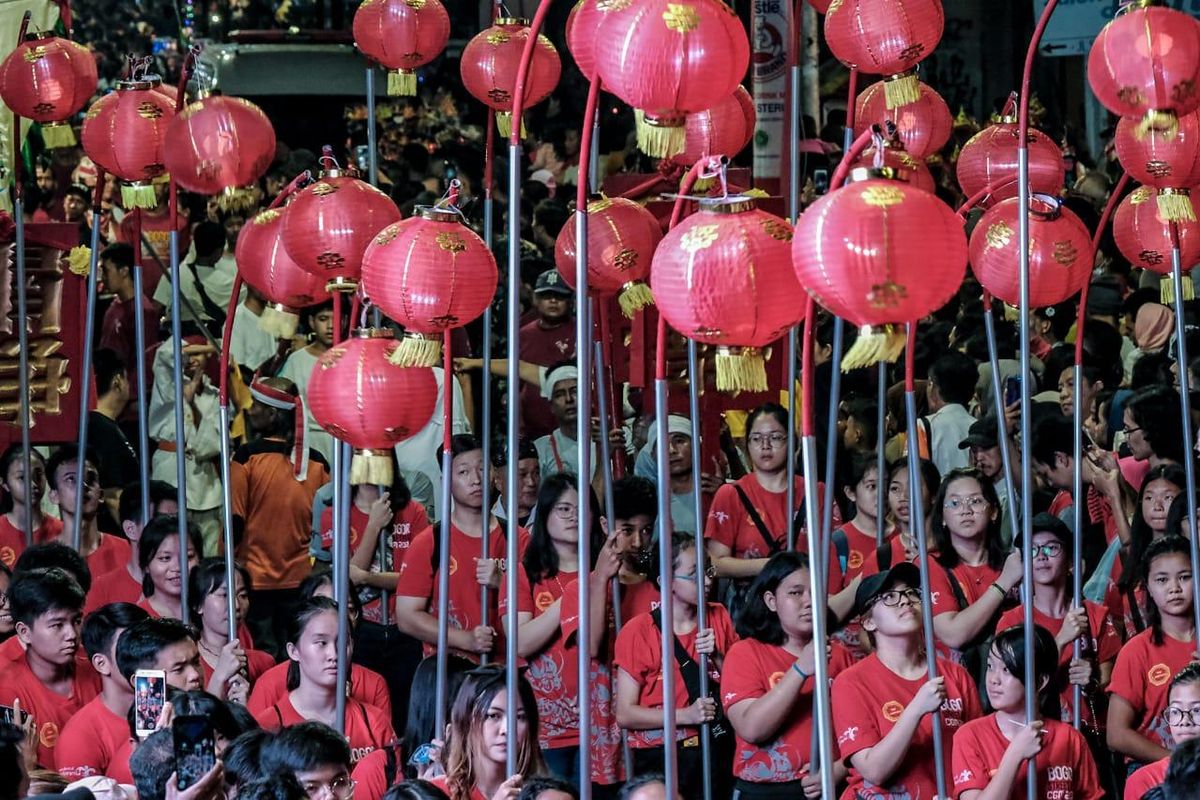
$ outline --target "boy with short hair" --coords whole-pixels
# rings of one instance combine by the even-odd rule
[[[49,499],[58,506],[63,529],[58,541],[72,546],[76,525],[81,526],[81,533],[79,551],[87,560],[88,567],[93,575],[102,575],[129,561],[131,547],[125,539],[99,532],[97,520],[102,497],[98,467],[99,460],[91,450],[85,452],[85,466],[83,474],[85,496],[81,507],[81,519],[75,520],[78,472],[78,450],[72,445],[64,445],[54,452],[47,463],[47,478],[50,489]]]
[[[85,620],[82,631],[83,645],[101,682],[100,694],[73,716],[64,728],[57,747],[57,770],[71,781],[102,774],[124,784],[134,783],[127,760],[123,761],[116,757],[129,740],[129,729],[126,717],[133,698],[132,686],[118,672],[116,660],[116,643],[124,630],[148,618],[147,612],[132,603],[111,603],[89,614]]]
[[[166,618],[147,618],[133,625],[123,632],[118,639],[115,654],[119,673],[131,687],[136,671],[143,669],[163,670],[165,674],[167,686],[183,691],[203,690],[203,673],[198,645],[190,628],[178,620]]]
[[[23,552],[14,566],[13,574],[41,569],[56,568],[61,569],[74,579],[86,593],[92,582],[90,572],[83,557],[74,550],[58,542],[47,542],[40,544],[35,544]],[[25,649],[19,636],[12,636],[0,644],[0,668],[24,657]],[[87,667],[87,657],[80,653],[77,657],[83,666]]]
[[[21,709],[32,716],[38,732],[38,762],[45,768],[56,769],[56,746],[61,731],[68,720],[95,697],[100,689],[100,681],[95,672],[80,667],[76,660],[85,594],[75,579],[60,568],[17,572],[9,589],[10,607],[18,636],[25,648],[24,656],[0,671],[0,705],[9,706],[19,703]]]
[[[354,782],[351,775],[351,753],[347,740],[325,724],[317,722],[305,722],[282,729],[272,740],[263,743],[260,759],[264,775],[288,774],[296,778],[310,798],[330,794],[337,800],[348,800],[352,794]]]

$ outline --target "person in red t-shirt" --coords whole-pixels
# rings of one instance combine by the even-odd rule
[[[263,775],[289,774],[296,778],[307,797],[320,797],[326,800],[352,800],[354,793],[352,751],[345,738],[325,723],[306,721],[285,728],[276,735],[268,737],[263,741],[258,759]]]
[[[203,560],[189,574],[189,604],[192,618],[199,627],[200,635],[198,642],[207,691],[220,699],[245,704],[254,681],[263,673],[275,665],[275,659],[263,651],[253,649],[236,637],[231,640],[229,636],[225,559],[220,556]],[[240,626],[248,610],[250,578],[244,567],[234,564],[236,625]]]
[[[137,603],[142,597],[142,584],[144,573],[139,563],[138,544],[147,521],[142,520],[140,483],[136,482],[126,486],[123,490],[118,504],[118,516],[122,531],[131,544],[130,553],[127,562],[101,575],[94,576],[93,584],[88,595],[85,612],[89,612],[109,603],[120,602]],[[150,517],[176,514],[178,510],[176,488],[162,481],[151,480],[149,485]]]
[[[934,626],[940,652],[966,665],[970,674],[978,674],[983,658],[977,647],[993,634],[1002,607],[1021,579],[1023,570],[1020,552],[1005,552],[1000,535],[999,502],[993,483],[983,478],[976,469],[952,469],[944,478],[933,503],[932,532],[936,553],[930,559],[929,578]]]
[[[895,528],[895,533],[886,539],[883,548],[876,548],[868,558],[862,574],[869,575],[888,569],[891,565],[905,561],[916,563],[918,559],[918,547],[912,530],[909,509],[909,485],[908,462],[905,457],[889,464],[889,480],[887,494],[889,517]],[[925,529],[927,533],[932,530],[930,518],[932,499],[939,489],[941,481],[940,474],[933,462],[927,459],[920,459],[919,466],[921,479],[922,505],[926,512]],[[932,552],[933,546],[930,541],[929,547]]]
[[[1147,587],[1146,617],[1149,628],[1128,641],[1117,656],[1108,690],[1110,697],[1107,721],[1107,742],[1110,748],[1126,757],[1131,766],[1152,763],[1167,756],[1173,744],[1167,722],[1161,717],[1167,702],[1167,686],[1171,676],[1193,661],[1197,649],[1193,616],[1193,581],[1188,540],[1174,536],[1155,540],[1147,550],[1142,573]]]
[[[542,367],[575,358],[575,329],[573,309],[573,293],[554,268],[538,275],[533,294],[533,305],[538,317],[521,327],[519,360]],[[549,434],[558,426],[548,401],[540,394],[540,388],[522,382],[520,401],[524,435],[533,440]]]
[[[1038,625],[1034,629],[1034,676],[1025,676],[1025,630],[1009,629],[996,636],[989,653],[985,684],[988,702],[994,713],[965,723],[955,735],[952,760],[953,796],[959,800],[976,800],[1025,796],[1029,760],[1033,760],[1038,798],[1071,798],[1075,800],[1095,800],[1107,796],[1101,786],[1097,768],[1082,734],[1059,719],[1058,697],[1051,687],[1057,669],[1058,648],[1051,633]],[[1025,714],[1025,680],[1035,680],[1038,708],[1032,720]]]
[[[1176,464],[1166,463],[1154,467],[1149,470],[1138,494],[1131,524],[1131,542],[1125,563],[1133,565],[1142,564],[1146,553],[1152,542],[1168,535],[1168,515],[1175,498],[1186,493],[1186,480],[1183,468]],[[1105,595],[1111,609],[1129,638],[1147,627],[1146,614],[1146,596],[1144,578],[1136,568],[1127,570],[1121,567],[1122,559],[1116,558],[1110,581],[1110,591]]]
[[[1032,524],[1033,577],[1034,581],[1033,612],[1035,623],[1051,633],[1059,650],[1059,670],[1055,684],[1061,688],[1062,721],[1072,721],[1075,684],[1082,688],[1081,719],[1089,726],[1103,728],[1105,690],[1110,680],[1113,664],[1122,644],[1107,609],[1102,605],[1085,600],[1083,608],[1070,608],[1074,537],[1064,522],[1052,514],[1040,513],[1034,517]],[[1018,605],[1001,615],[997,631],[1024,625],[1024,608]],[[1080,641],[1080,659],[1074,659],[1074,641]],[[1101,719],[1093,718],[1092,708]]]
[[[753,798],[758,790],[769,788],[775,796],[820,797],[821,787],[819,769],[810,770],[812,735],[815,655],[813,640],[810,571],[806,554],[785,552],[774,555],[755,581],[737,624],[740,638],[728,651],[721,687],[724,709],[737,737],[733,769],[739,791]],[[828,660],[830,677],[835,676],[853,663],[846,648],[834,642]],[[838,760],[833,767],[835,785],[848,777],[844,763]]]
[[[871,640],[874,653],[843,671],[832,683],[832,705],[834,729],[841,758],[850,764],[849,786],[842,800],[865,796],[934,797],[936,790],[933,744],[933,712],[940,711],[947,786],[951,785],[949,770],[956,732],[966,721],[981,715],[976,685],[964,668],[947,659],[936,657],[937,678],[929,680],[921,616],[920,573],[915,565],[905,562],[863,580],[856,596],[855,616],[862,617],[862,627]]]
[[[131,548],[127,540],[98,531],[97,520],[102,497],[96,455],[89,450],[85,455],[85,467],[83,475],[85,493],[81,509],[81,519],[77,522],[81,529],[79,551],[87,560],[88,567],[93,575],[102,575],[125,563],[129,557]],[[58,506],[63,525],[58,540],[69,546],[74,546],[73,538],[77,523],[75,516],[78,470],[77,464],[78,450],[74,445],[64,445],[54,452],[47,463],[46,472],[50,488],[49,499]]]
[[[115,653],[118,670],[132,688],[137,670],[160,670],[164,672],[167,686],[184,691],[202,690],[203,686],[203,674],[198,647],[191,628],[178,620],[150,617],[125,629],[118,639]]]
[[[1168,704],[1163,713],[1163,719],[1168,723],[1171,737],[1177,747],[1187,741],[1200,739],[1200,664],[1192,663],[1180,670],[1171,681],[1168,692]],[[1127,780],[1124,792],[1124,800],[1141,800],[1149,790],[1162,784],[1166,775],[1170,757],[1164,757],[1137,770]]]
[[[696,541],[691,533],[677,532],[671,538],[672,579],[672,620],[663,619],[659,609],[630,619],[616,636],[615,663],[618,668],[615,698],[617,723],[628,731],[637,774],[660,770],[663,762],[663,707],[669,702],[674,709],[682,794],[695,797],[700,789],[699,726],[717,719],[720,678],[726,654],[737,639],[728,611],[719,604],[706,601],[714,576],[711,567],[703,577],[704,595],[698,591]],[[700,655],[707,655],[710,681],[710,696],[693,696],[683,670],[699,662]],[[675,651],[664,655],[661,644],[662,626],[670,624],[677,647],[687,652],[690,661],[680,664]],[[713,738],[713,761],[727,764],[732,757],[730,737]],[[728,795],[729,771],[722,768],[712,771],[712,794],[720,798]],[[665,699],[663,677],[667,662],[675,672],[674,698]],[[705,601],[708,627],[702,630],[697,625],[698,603]],[[694,685],[699,686],[699,672],[694,673]]]
[[[506,549],[506,537],[493,514],[482,509],[482,488],[485,475],[481,446],[475,436],[460,434],[452,437],[451,492],[454,503],[450,515],[450,559],[448,637],[449,647],[461,653],[475,656],[502,651],[496,628],[493,624]],[[415,538],[401,567],[395,591],[397,624],[401,631],[425,643],[427,656],[433,651],[438,639],[437,592],[440,532],[428,527]],[[485,512],[489,534],[489,559],[480,558]],[[489,586],[488,624],[484,624],[481,603],[481,589]],[[522,528],[519,533],[518,552],[523,552],[528,535]]]
[[[4,496],[0,502],[4,512],[0,517],[0,563],[11,569],[26,546],[25,531],[27,526],[25,518],[26,485],[24,479],[23,449],[19,442],[8,447],[0,457],[0,485],[4,490]],[[31,451],[30,460],[33,476],[31,500],[32,504],[33,543],[41,543],[54,540],[61,534],[63,526],[60,520],[42,514],[41,501],[46,489],[46,472],[44,460],[38,451]]]
[[[61,732],[68,720],[96,696],[100,688],[99,678],[94,671],[80,667],[77,656],[85,591],[64,569],[51,568],[18,572],[11,583],[9,599],[18,637],[25,648],[24,656],[0,671],[0,705],[12,707],[16,702],[24,712],[31,716],[38,738],[37,760],[40,765],[49,769],[57,768],[56,747]]]
[[[182,597],[183,587],[180,561],[179,520],[176,515],[154,517],[144,528],[138,544],[138,562],[143,572],[141,605],[154,616],[176,619],[183,619]],[[202,550],[202,543],[198,528],[189,524],[187,557],[189,569],[194,568],[198,562],[198,555]]]
[[[877,532],[881,526],[887,529],[886,520],[877,520],[878,487],[888,483],[888,473],[878,477],[876,455],[872,452],[864,453],[856,452],[851,454],[849,468],[841,483],[841,490],[853,505],[855,513],[853,518],[834,531],[835,552],[840,560],[845,555],[844,579],[849,582],[864,572],[868,565],[868,558],[877,548]],[[896,532],[892,530],[885,533],[885,539]],[[837,546],[839,540],[844,542],[844,546]]]
[[[72,717],[63,729],[56,748],[57,771],[71,781],[102,774],[126,785],[133,781],[126,758],[123,762],[118,756],[128,743],[130,733],[127,715],[133,700],[132,686],[118,671],[116,659],[117,642],[122,631],[149,617],[145,611],[130,603],[112,603],[86,616],[82,631],[82,640],[92,666],[100,677],[100,693]]]

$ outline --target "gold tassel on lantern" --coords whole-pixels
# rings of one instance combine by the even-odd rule
[[[724,392],[762,392],[768,389],[764,355],[762,349],[750,347],[718,347],[715,360],[717,390]]]
[[[259,318],[258,327],[266,333],[277,339],[291,339],[298,327],[299,317],[292,309],[281,304],[272,304],[266,306]]]
[[[886,108],[890,110],[915,103],[920,100],[920,85],[915,70],[887,77],[884,82],[884,91]]]
[[[403,367],[429,367],[438,365],[442,357],[442,341],[440,335],[434,334],[428,335],[412,332],[406,332],[402,337],[395,348],[388,356],[389,363]]]
[[[122,205],[127,212],[136,208],[152,209],[157,206],[157,196],[153,185],[145,182],[121,184]]]
[[[56,149],[73,147],[78,143],[72,127],[68,122],[54,122],[41,125],[42,139],[47,149]]]
[[[415,96],[417,92],[417,80],[415,72],[408,70],[401,69],[388,71],[387,92],[388,96]]]
[[[90,269],[91,249],[87,246],[80,245],[71,249],[68,254],[68,261],[69,271],[73,274],[82,277],[88,276]]]
[[[1189,190],[1174,188],[1159,189],[1156,198],[1160,217],[1165,222],[1196,221],[1196,217],[1191,203]]]
[[[865,326],[860,329],[856,341],[843,357],[841,366],[843,372],[873,365],[882,361],[895,362],[903,351],[906,343],[906,336],[903,327],[899,325],[884,325],[882,326]]]
[[[349,481],[351,485],[369,484],[390,487],[393,481],[392,453],[387,450],[356,449],[352,457]]]
[[[654,304],[653,294],[646,283],[639,281],[632,281],[624,286],[618,297],[618,302],[624,317],[632,319],[636,313],[644,308]]]
[[[496,112],[496,118],[497,132],[503,138],[507,138],[511,136],[512,132],[512,112]],[[521,139],[527,138],[527,131],[522,115],[520,134]]]
[[[1160,282],[1160,299],[1162,304],[1172,308],[1175,301],[1173,280],[1171,275],[1166,275],[1161,277]],[[1183,274],[1181,282],[1184,302],[1194,300],[1194,288],[1192,278],[1187,274]]]
[[[254,189],[247,187],[226,187],[217,198],[218,208],[223,211],[247,212],[257,207],[257,197]]]
[[[1152,132],[1159,134],[1168,139],[1172,139],[1178,134],[1178,117],[1171,111],[1150,110],[1145,114],[1135,130],[1135,139],[1141,141]]]
[[[683,117],[650,117],[640,110],[635,110],[635,116],[637,135],[637,147],[645,154],[655,158],[668,158],[683,152],[686,144],[686,131]]]

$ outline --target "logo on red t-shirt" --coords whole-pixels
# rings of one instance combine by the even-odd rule
[[[853,569],[857,569],[862,566],[864,559],[863,555],[858,551],[854,551],[852,550],[849,555],[847,563],[848,568]]]
[[[1160,663],[1151,667],[1147,673],[1147,678],[1150,684],[1156,687],[1164,685],[1171,677],[1171,669],[1165,664]]]
[[[452,576],[456,574],[458,567],[458,563],[455,557],[451,556],[449,560],[449,574]]]
[[[785,675],[785,671],[778,671],[771,674],[768,679],[768,684],[770,688],[774,688],[782,679]]]
[[[535,607],[541,612],[546,611],[554,602],[554,596],[548,591],[543,591],[538,593],[535,599]]]
[[[59,730],[58,726],[52,723],[45,723],[42,727],[39,734],[39,740],[42,747],[51,748],[55,747],[59,734]]]
[[[883,706],[881,711],[884,717],[890,722],[896,722],[902,714],[904,707],[902,704],[896,701],[888,701]]]
[[[5,547],[0,548],[0,561],[6,566],[11,568],[15,562],[16,556],[15,551],[10,547]]]

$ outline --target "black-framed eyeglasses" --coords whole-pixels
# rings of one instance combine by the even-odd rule
[[[309,782],[304,784],[303,788],[306,795],[312,800],[323,797],[323,792],[327,791],[337,800],[350,800],[353,796],[357,782],[346,775],[340,775],[328,783]]]
[[[1031,556],[1034,560],[1044,555],[1047,558],[1055,558],[1062,554],[1063,550],[1062,544],[1058,542],[1052,542],[1041,545],[1033,545],[1031,548]]]
[[[1163,712],[1163,718],[1171,726],[1196,725],[1200,716],[1200,707],[1182,708],[1174,706],[1167,706]]]
[[[782,447],[787,441],[786,435],[781,433],[773,433],[771,434],[752,434],[747,437],[748,442],[753,445],[758,447],[762,447],[768,444],[774,448]]]
[[[902,601],[907,601],[908,604],[913,605],[918,604],[921,599],[921,594],[919,590],[912,588],[898,590],[890,590],[879,595],[876,601],[887,607],[896,607],[901,605]]]
[[[1133,433],[1139,432],[1144,429],[1140,426],[1135,426],[1133,427],[1125,427],[1122,429],[1124,434],[1129,435]]]

